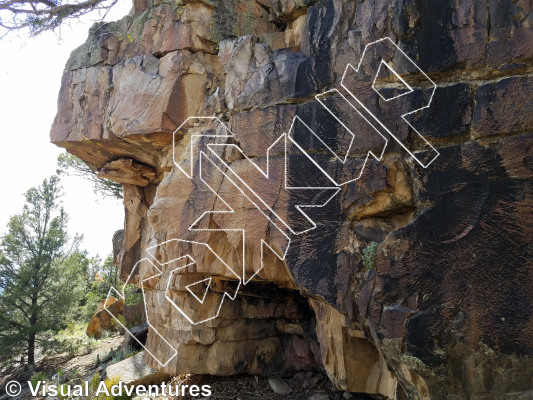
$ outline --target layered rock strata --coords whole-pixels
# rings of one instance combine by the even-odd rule
[[[142,287],[143,267],[138,263],[154,245],[153,262],[160,266],[191,253],[196,263],[162,271],[160,279],[144,286],[150,322],[178,353],[163,367],[145,351],[147,364],[166,373],[249,374],[286,374],[323,367],[337,388],[401,399],[510,399],[533,390],[533,274],[531,240],[533,236],[533,120],[531,113],[533,94],[533,15],[529,1],[341,1],[238,0],[157,2],[136,1],[130,14],[116,23],[93,25],[87,42],[74,51],[66,64],[51,141],[83,159],[101,176],[123,183],[125,215],[124,238],[117,258],[123,281],[130,277]],[[304,149],[270,148],[271,175],[267,186],[246,157],[264,168],[268,149],[290,130],[295,116],[326,135],[334,151],[347,138],[343,127],[327,116],[317,95],[333,89],[341,90],[347,64],[357,65],[367,44],[388,36],[437,85],[430,107],[410,116],[411,128],[397,116],[416,107],[432,90],[420,77],[411,82],[416,94],[398,110],[388,107],[387,97],[399,92],[402,81],[389,74],[377,76],[376,88],[384,97],[366,104],[396,129],[394,137],[377,135],[355,117],[351,130],[359,136],[344,168],[334,166],[331,155],[312,137],[292,136],[307,143]],[[273,210],[293,231],[305,231],[310,223],[293,207],[310,199],[286,188],[282,180],[323,188],[315,202],[332,186],[303,153],[308,153],[339,181],[361,171],[367,152],[386,148],[381,160],[370,157],[359,180],[344,184],[326,206],[307,210],[317,226],[300,235],[278,234],[265,215]],[[202,324],[191,324],[166,297],[200,320],[213,316],[202,307],[216,304],[250,276],[233,301],[225,301],[217,316]],[[441,154],[425,169],[405,149],[422,149],[417,129]],[[224,144],[223,152],[207,154],[201,171],[198,156],[192,161],[197,173],[191,180],[182,172],[191,161],[190,143],[208,153],[208,143]],[[170,348],[151,328],[146,346],[156,357],[170,359]],[[266,201],[258,207],[229,179],[235,171]],[[204,305],[188,303],[186,286],[210,278],[197,294],[210,293]],[[208,127],[199,122],[182,125],[191,116],[217,116],[221,123]],[[224,200],[233,207],[233,215],[213,214],[193,225],[204,212],[224,209]],[[247,258],[242,257],[243,238],[220,228],[247,229]],[[172,239],[207,243],[211,249],[187,246]],[[219,136],[212,142],[193,139],[203,131]],[[262,258],[257,246],[261,239],[273,247]],[[234,136],[223,135],[227,126]],[[212,253],[228,263],[221,265]]]

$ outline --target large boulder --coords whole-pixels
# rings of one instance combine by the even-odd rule
[[[149,367],[144,360],[144,352],[140,352],[135,355],[111,365],[106,368],[106,375],[108,379],[118,378],[124,385],[133,386],[142,385],[159,384],[169,378],[169,375],[159,372],[156,370]]]
[[[65,70],[51,140],[81,158],[102,176],[124,184],[125,227],[114,252],[122,280],[142,287],[147,313],[140,321],[149,323],[146,364],[165,373],[291,375],[294,371],[324,369],[338,389],[405,399],[500,399],[525,396],[533,389],[533,274],[531,242],[533,235],[533,132],[532,106],[533,12],[530,2],[490,0],[443,1],[243,0],[152,2],[139,0],[129,15],[116,23],[94,25],[86,43],[72,53]],[[379,43],[385,65],[366,63],[377,47],[364,47],[388,36]],[[367,112],[372,112],[381,123],[370,126]],[[409,69],[406,55],[425,73]],[[356,102],[352,95],[368,95],[365,102]],[[187,119],[192,116],[215,116],[219,119]],[[389,69],[407,68],[396,77]],[[408,114],[431,101],[430,107]]]
[[[106,331],[120,331],[120,324],[112,317],[118,318],[123,315],[124,301],[111,296],[106,299],[101,300],[94,315],[90,320],[86,330],[86,336],[98,338]]]
[[[146,343],[147,338],[148,334],[148,324],[142,324],[144,325],[139,325],[128,328],[128,333],[124,335],[124,339],[122,344],[122,348],[127,351],[133,349],[137,350],[141,350]]]

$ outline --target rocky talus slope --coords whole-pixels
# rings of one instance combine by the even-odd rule
[[[170,360],[163,368],[147,353],[147,364],[168,373],[285,375],[323,368],[338,389],[401,399],[515,399],[533,392],[533,65],[533,12],[530,0],[348,0],[135,0],[131,13],[118,22],[94,25],[85,44],[74,51],[66,64],[51,141],[83,159],[102,176],[124,184],[125,232],[118,258],[122,277],[140,284],[152,264],[136,264],[151,246],[157,246],[153,255],[162,265],[190,253],[196,262],[174,272],[170,262],[159,277],[144,282],[150,327],[147,347],[157,359]],[[319,204],[332,189],[305,152],[340,181],[360,171],[368,151],[383,149],[384,141],[353,113],[344,114],[357,139],[341,167],[320,142],[291,126],[296,115],[318,133],[327,133],[330,146],[340,150],[346,138],[346,128],[331,118],[315,95],[334,89],[341,91],[346,65],[358,65],[366,45],[389,36],[437,85],[430,107],[410,116],[410,122],[441,154],[425,169],[403,147],[420,150],[421,138],[397,116],[413,109],[431,93],[426,80],[414,80],[414,94],[397,109],[375,96],[367,105],[394,127],[398,142],[390,136],[381,162],[371,156],[359,180],[342,185],[326,206],[307,209],[315,227],[297,211],[296,204]],[[401,79],[380,74],[375,86],[385,95],[400,90]],[[257,208],[230,176],[236,172],[265,202]],[[304,153],[277,140],[290,130],[307,144]],[[252,277],[232,301],[227,297],[218,315],[212,313],[226,293],[234,293],[238,281]],[[186,287],[205,278],[197,294],[207,293],[203,303],[193,301]],[[269,147],[270,176],[264,179],[246,157],[264,168]],[[168,301],[169,297],[196,321],[210,319],[206,323],[192,324]],[[284,175],[293,187],[328,187],[314,192],[286,189]],[[264,217],[274,210],[292,231]],[[214,116],[222,121],[190,120],[172,135],[190,116]],[[233,213],[203,214],[231,205]],[[246,255],[243,261],[243,236],[234,229],[246,229]],[[261,254],[261,240],[273,247]],[[195,134],[218,136],[197,140]],[[390,56],[390,61],[401,67],[400,59]],[[183,170],[197,173],[189,180]],[[208,143],[218,143],[217,152]]]

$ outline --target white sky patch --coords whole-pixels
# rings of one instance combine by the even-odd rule
[[[50,143],[49,131],[57,110],[57,101],[63,70],[70,53],[85,41],[88,30],[97,18],[99,14],[90,14],[83,17],[79,22],[75,21],[61,28],[61,38],[50,32],[46,32],[35,38],[29,38],[21,33],[20,38],[12,36],[0,40],[0,168],[2,172],[0,202],[0,235],[4,235],[10,216],[21,212],[24,202],[23,194],[31,187],[39,185],[44,179],[55,173],[57,156],[65,151]],[[65,195],[61,201],[70,218],[68,229],[70,234],[83,233],[85,238],[81,247],[87,249],[91,255],[99,254],[104,258],[112,249],[111,241],[113,232],[123,227],[124,212],[121,201],[94,195],[91,183],[80,178],[63,176],[61,180]],[[106,21],[118,20],[127,14],[131,8],[131,0],[119,0],[106,17]]]

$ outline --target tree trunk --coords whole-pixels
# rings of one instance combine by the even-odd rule
[[[32,367],[35,363],[35,349],[36,335],[36,331],[35,327],[37,323],[37,315],[32,313],[29,320],[29,325],[28,346],[28,365]],[[36,296],[33,296],[32,301],[32,308],[34,308],[37,302]]]
[[[35,363],[35,342],[36,336],[34,331],[31,331],[28,338],[28,355],[27,353],[28,361],[28,365],[32,367]]]

